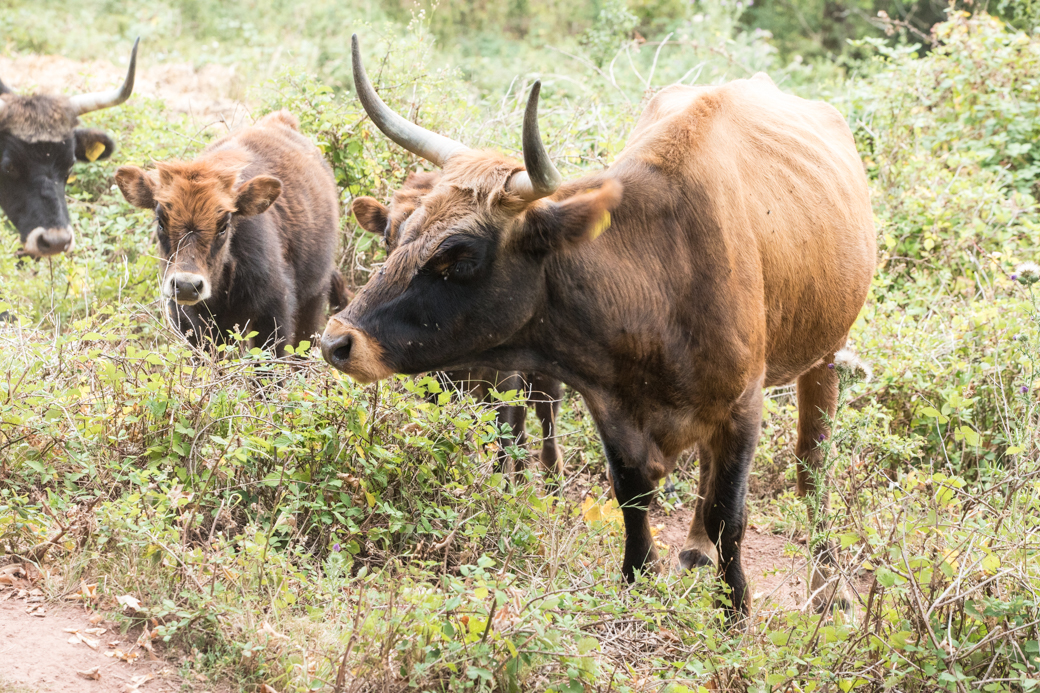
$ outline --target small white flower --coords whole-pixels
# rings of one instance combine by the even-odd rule
[[[1029,286],[1040,281],[1040,265],[1034,262],[1024,262],[1016,266],[1013,278],[1025,286]]]
[[[869,366],[864,362],[849,349],[843,349],[835,353],[834,361],[834,365],[837,370],[851,376],[857,380],[869,381],[872,376],[872,372]]]

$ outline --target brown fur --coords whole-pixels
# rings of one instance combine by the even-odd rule
[[[214,329],[218,339],[226,338],[226,330],[250,325],[259,331],[258,342],[276,348],[308,339],[321,326],[324,304],[330,295],[337,303],[344,286],[333,278],[332,256],[338,231],[338,192],[330,170],[315,146],[298,132],[298,121],[285,111],[268,115],[255,124],[209,145],[195,161],[161,161],[155,171],[144,172],[135,167],[121,167],[115,177],[125,197],[137,207],[160,210],[160,248],[168,264],[167,274],[187,273],[205,278],[212,286],[212,297],[203,310],[170,309],[189,323],[197,338]],[[199,329],[207,313],[212,313],[217,324]],[[222,237],[231,230],[229,242]]]
[[[44,142],[61,142],[68,138],[79,122],[71,107],[68,97],[63,95],[43,95],[21,96],[13,94],[5,94],[2,98],[5,104],[4,108],[0,109],[0,131],[6,131],[27,143]]]
[[[404,226],[399,247],[339,319],[383,348],[384,368],[402,372],[448,368],[460,363],[538,371],[561,380],[581,392],[599,428],[626,528],[625,577],[657,563],[646,510],[662,477],[673,469],[680,452],[697,444],[701,461],[700,496],[681,564],[686,568],[714,562],[732,591],[731,606],[738,614],[748,609],[747,588],[740,562],[748,473],[761,426],[762,388],[798,380],[800,413],[798,452],[803,476],[818,463],[817,443],[804,437],[825,429],[819,409],[830,410],[836,383],[814,377],[842,345],[866,298],[875,264],[875,236],[866,178],[848,126],[831,106],[784,94],[764,75],[715,87],[668,87],[652,99],[615,164],[608,171],[563,185],[552,197],[527,204],[507,192],[510,175],[519,165],[494,153],[471,151],[454,155]],[[331,326],[322,340],[326,359],[346,372],[374,367],[353,362]],[[455,281],[460,256],[467,273]],[[393,314],[380,309],[393,302]]]

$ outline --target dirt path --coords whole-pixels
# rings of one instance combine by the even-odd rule
[[[0,693],[11,691],[30,693],[127,693],[133,691],[160,693],[184,690],[206,691],[198,686],[187,687],[172,665],[151,655],[143,648],[135,645],[137,637],[120,634],[113,623],[102,620],[79,606],[44,602],[41,595],[7,589],[0,592]]]
[[[772,533],[760,531],[754,524],[747,530],[743,544],[742,563],[753,594],[753,604],[756,609],[770,610],[779,608],[785,610],[802,608],[807,596],[805,581],[807,568],[801,551],[785,551],[790,541],[786,538]],[[678,554],[684,545],[692,516],[692,510],[683,508],[666,516],[659,506],[651,514],[651,526],[658,529],[657,539],[669,547],[668,558],[672,568],[677,564]]]
[[[234,66],[208,64],[197,70],[189,64],[154,64],[154,59],[141,52],[139,56],[139,66],[135,82],[134,95],[160,98],[172,111],[188,114],[200,129],[226,121],[232,128],[251,121],[247,105],[243,102],[244,88]],[[23,54],[12,56],[0,55],[0,79],[9,87],[20,93],[35,92],[72,94],[116,88],[125,77],[126,64],[115,65],[105,60],[81,62],[57,56]]]

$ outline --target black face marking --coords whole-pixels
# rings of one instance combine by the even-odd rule
[[[38,142],[30,143],[15,137],[7,132],[0,132],[0,207],[12,222],[24,243],[31,232],[37,228],[63,228],[69,226],[69,216],[65,198],[65,187],[74,162],[74,139],[71,132],[62,142]]]

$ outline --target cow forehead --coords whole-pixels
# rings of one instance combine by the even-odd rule
[[[162,207],[167,217],[167,224],[171,231],[188,230],[214,231],[227,214],[235,209],[235,200],[233,188],[246,162],[238,159],[231,160],[223,159],[219,161],[165,162],[158,165],[158,187],[155,193],[155,199]]]
[[[28,143],[47,142],[63,142],[68,138],[78,123],[78,118],[73,112],[67,96],[49,95],[21,96],[8,94],[3,97],[5,106],[0,111],[0,131],[7,131],[13,136]]]

